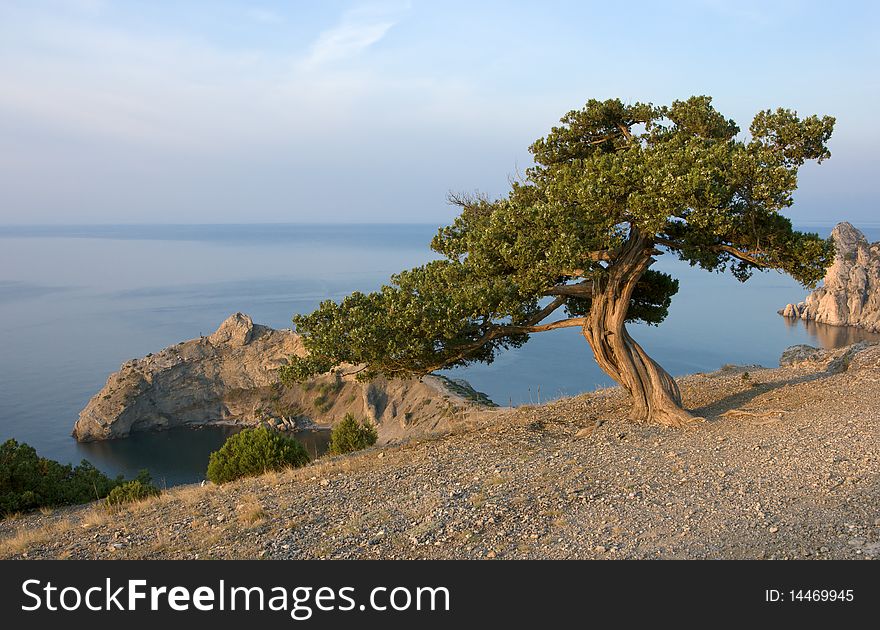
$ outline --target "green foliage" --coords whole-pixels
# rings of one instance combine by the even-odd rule
[[[313,405],[318,411],[322,413],[326,413],[332,406],[332,402],[328,401],[325,394],[318,394],[313,401]]]
[[[296,440],[271,429],[260,427],[252,429],[246,429],[228,438],[221,448],[210,455],[207,471],[207,478],[215,483],[222,484],[243,477],[263,474],[269,471],[292,467],[305,466],[310,460],[305,448]]]
[[[106,501],[108,506],[116,506],[128,503],[138,502],[156,496],[160,495],[160,490],[153,485],[151,476],[147,470],[142,470],[135,479],[121,484],[113,488],[107,497]]]
[[[366,448],[375,444],[378,438],[377,432],[374,426],[365,420],[359,422],[350,412],[337,424],[332,428],[329,446],[329,454],[336,455],[349,453]]]
[[[32,446],[9,439],[0,446],[0,516],[45,506],[50,507],[83,503],[106,497],[114,488],[123,482],[122,476],[110,479],[84,459],[77,467],[40,457]]]
[[[744,138],[738,125],[715,110],[708,96],[697,96],[667,105],[589,100],[584,108],[566,113],[560,124],[530,147],[535,163],[503,198],[452,196],[451,201],[462,209],[452,225],[440,229],[430,246],[444,258],[392,276],[390,284],[373,293],[353,293],[339,302],[325,301],[311,314],[294,316],[293,321],[309,353],[306,358],[292,357],[279,373],[287,385],[349,364],[365,366],[357,377],[406,377],[474,362],[491,363],[501,350],[522,346],[551,314],[562,308],[570,319],[555,322],[553,327],[585,325],[596,294],[615,295],[621,283],[635,281],[625,320],[658,324],[664,320],[679,283],[667,274],[646,270],[655,257],[668,251],[695,266],[747,280],[756,270],[774,269],[787,273],[808,287],[816,284],[834,257],[833,244],[815,234],[793,231],[791,221],[778,213],[792,205],[799,167],[809,160],[822,161],[830,156],[827,144],[834,126],[833,117],[801,117],[786,109],[759,111]],[[625,244],[648,243],[640,253],[646,262],[631,279],[614,273]]]
[[[343,387],[342,379],[336,378],[330,382],[320,383],[317,388],[318,392],[317,396],[313,399],[313,405],[318,412],[323,413],[327,413],[333,406],[339,393]]]

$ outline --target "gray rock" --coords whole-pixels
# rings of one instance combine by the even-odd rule
[[[839,373],[847,371],[880,371],[880,346],[875,342],[862,341],[845,347],[826,350],[817,348],[807,345],[798,345],[787,348],[782,354],[779,361],[780,367],[791,366],[808,363],[821,365],[830,373]]]
[[[856,326],[875,332],[880,332],[880,243],[869,244],[862,232],[846,222],[837,225],[830,235],[836,245],[836,255],[832,265],[828,269],[822,285],[810,294],[801,305],[790,304],[779,311],[783,316],[804,319],[837,326]]]
[[[795,345],[784,350],[779,360],[779,364],[781,367],[803,363],[809,361],[818,361],[823,359],[827,353],[824,350],[807,345]]]
[[[835,355],[829,362],[827,369],[829,372],[836,373],[847,371],[850,367],[855,357],[860,353],[868,348],[877,345],[873,343],[863,341],[844,348],[842,352],[835,353]]]
[[[780,313],[785,317],[794,318],[798,318],[800,314],[798,310],[796,305],[789,303]]]
[[[323,375],[301,385],[282,387],[278,381],[277,371],[292,355],[303,356],[305,352],[301,338],[290,330],[278,330],[256,324],[244,313],[234,313],[212,335],[179,343],[153,354],[124,363],[82,410],[73,430],[74,437],[83,442],[124,437],[136,432],[215,423],[296,428],[331,425],[349,413],[369,419],[377,426],[380,443],[445,430],[452,423],[457,411],[487,406],[478,398],[464,396],[445,379],[432,376],[416,379],[387,380],[381,377],[362,384],[348,373]]]

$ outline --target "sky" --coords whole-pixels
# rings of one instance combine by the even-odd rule
[[[505,194],[510,179],[530,165],[528,146],[552,127],[564,113],[596,97],[665,104],[695,94],[711,94],[717,108],[746,128],[757,110],[779,107],[838,117],[829,162],[804,168],[791,217],[800,222],[880,222],[874,188],[878,177],[880,30],[878,3],[850,1],[694,0],[641,2],[424,0],[244,2],[227,0],[0,0],[0,224],[336,222],[449,222],[456,212],[445,202],[448,191],[480,191],[493,196]]]

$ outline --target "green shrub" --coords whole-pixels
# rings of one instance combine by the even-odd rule
[[[318,384],[317,388],[319,393],[313,400],[314,407],[321,413],[327,413],[334,405],[339,394],[343,387],[343,382],[338,378],[333,381]]]
[[[242,477],[258,475],[273,470],[277,470],[289,467],[298,467],[307,464],[310,460],[305,448],[296,440],[271,429],[261,427],[252,429],[246,429],[230,437],[219,450],[210,455],[206,478],[215,483],[225,483]]]
[[[335,455],[349,453],[366,448],[375,444],[378,438],[376,428],[365,420],[360,422],[349,412],[331,431],[329,447],[329,453]]]
[[[332,407],[333,403],[332,401],[328,400],[326,393],[321,393],[313,400],[313,404],[316,409],[321,413],[326,413]]]
[[[160,494],[160,490],[153,485],[151,476],[147,470],[142,470],[135,479],[121,484],[112,489],[106,499],[108,506],[114,506],[129,503],[138,502]]]
[[[102,473],[84,459],[77,467],[40,457],[32,446],[9,439],[0,446],[0,517],[16,512],[46,507],[84,503],[106,497],[114,488],[124,482],[122,475],[113,480]]]

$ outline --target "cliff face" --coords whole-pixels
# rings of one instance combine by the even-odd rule
[[[804,319],[837,326],[857,326],[873,332],[880,332],[880,243],[869,244],[862,232],[844,221],[835,227],[831,235],[837,250],[833,264],[828,268],[823,285],[808,295],[804,302],[788,305],[779,311],[783,316]]]
[[[283,387],[278,383],[277,368],[285,363],[290,355],[303,355],[305,351],[299,336],[288,330],[278,330],[254,324],[248,315],[237,313],[230,317],[210,336],[183,342],[142,358],[129,361],[109,377],[105,387],[93,397],[82,411],[72,433],[80,442],[124,437],[134,432],[219,423],[249,425],[266,425],[290,429],[313,425],[330,426],[349,412],[371,419],[377,427],[381,444],[405,437],[440,430],[454,420],[458,412],[473,406],[487,406],[491,403],[464,383],[433,376],[422,379],[395,380],[377,379],[364,383],[347,376],[326,375],[292,387]]]

